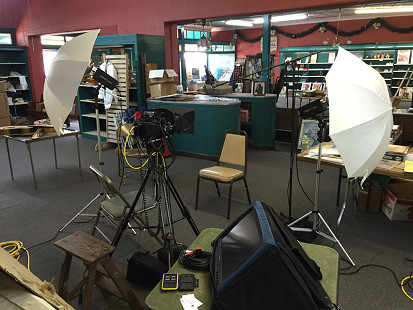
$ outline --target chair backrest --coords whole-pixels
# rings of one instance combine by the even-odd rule
[[[113,196],[118,196],[124,201],[126,206],[129,207],[131,206],[127,199],[126,198],[118,189],[114,183],[102,172],[98,169],[92,165],[91,164],[90,169],[94,174],[97,178],[98,181],[102,186],[105,191]]]
[[[236,130],[230,129],[225,134],[224,141],[221,150],[220,157],[218,163],[223,163],[235,165],[239,166],[243,166],[246,172],[247,162],[247,135],[245,131],[240,130]]]
[[[121,147],[121,151],[123,152],[124,144],[126,140],[126,137],[129,135],[130,131],[134,125],[133,123],[126,123],[119,126],[116,131],[116,136],[118,147]],[[128,141],[126,147],[127,149],[136,148],[143,148],[143,146],[141,142],[137,136],[132,132],[133,133],[129,136]]]

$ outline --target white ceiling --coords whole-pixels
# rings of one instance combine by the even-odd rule
[[[349,7],[349,8],[318,10],[312,11],[292,12],[281,14],[272,14],[272,16],[286,15],[294,13],[305,13],[309,16],[304,20],[300,20],[272,23],[272,25],[279,26],[306,24],[324,22],[333,22],[349,20],[366,19],[370,20],[379,17],[386,18],[384,17],[407,16],[413,16],[413,12],[401,13],[382,13],[378,15],[376,14],[354,14],[355,7]],[[227,20],[207,20],[204,29],[207,31],[221,31],[230,30],[252,28],[250,27],[234,26],[228,25],[224,22]],[[196,23],[186,24],[183,28],[190,30],[201,30],[203,29],[201,21],[197,21]],[[259,17],[261,16],[252,16],[239,19],[241,20],[250,22],[255,18]],[[401,2],[404,5],[413,5],[413,2],[409,2],[397,1],[396,5],[400,5]],[[253,28],[262,28],[262,24],[254,24]],[[372,4],[368,7],[374,6]],[[389,4],[385,5],[389,7]]]

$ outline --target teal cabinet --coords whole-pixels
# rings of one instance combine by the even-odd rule
[[[264,96],[256,96],[246,93],[235,93],[218,96],[234,99],[237,99],[241,101],[241,110],[247,111],[248,119],[241,122],[241,128],[247,132],[249,139],[249,143],[254,146],[265,148],[273,148],[275,145],[275,122],[276,100],[276,95],[272,94],[267,94]]]
[[[157,107],[170,108],[187,108],[195,110],[194,135],[182,133],[180,135],[176,134],[172,137],[175,149],[182,152],[194,154],[218,157],[220,152],[221,147],[225,133],[229,129],[240,129],[240,102],[236,100],[219,101],[219,98],[215,101],[210,101],[196,100],[183,102],[179,102],[155,100],[147,100],[148,109]]]

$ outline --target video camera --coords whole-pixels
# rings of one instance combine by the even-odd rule
[[[160,141],[173,135],[182,133],[194,134],[194,127],[195,111],[192,109],[184,114],[174,113],[174,111],[180,111],[182,109],[174,108],[170,109],[162,108],[154,108],[152,109],[143,111],[141,119],[135,122],[135,135],[139,137],[143,141],[152,143],[156,141]]]

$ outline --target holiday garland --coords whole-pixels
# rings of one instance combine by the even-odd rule
[[[375,18],[364,25],[358,29],[353,31],[345,31],[339,30],[335,27],[325,22],[321,22],[310,28],[309,29],[299,33],[292,33],[281,30],[278,26],[271,26],[271,30],[273,30],[277,33],[293,39],[301,38],[309,35],[313,33],[318,30],[319,32],[323,33],[327,30],[331,32],[340,36],[348,37],[360,34],[364,32],[372,26],[377,30],[381,27],[383,27],[394,33],[404,34],[413,32],[413,26],[402,28],[393,26],[387,22],[382,18]],[[234,31],[242,41],[250,43],[254,43],[261,40],[262,35],[252,39],[248,39],[238,30]]]

